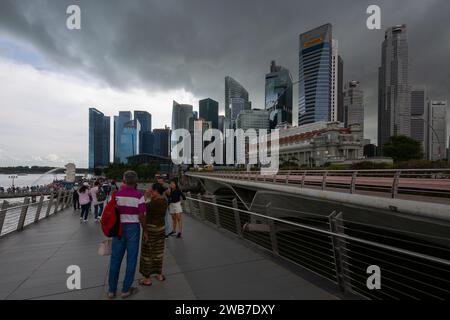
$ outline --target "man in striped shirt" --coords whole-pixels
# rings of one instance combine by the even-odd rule
[[[125,252],[127,253],[126,270],[122,291],[122,298],[126,298],[138,291],[132,285],[134,279],[139,249],[141,226],[144,234],[144,240],[148,238],[145,220],[146,207],[144,197],[136,188],[138,177],[134,171],[128,171],[124,173],[123,184],[121,188],[116,194],[116,200],[120,216],[123,232],[120,238],[114,236],[112,244],[112,252],[110,261],[108,298],[114,298],[116,294],[120,268]]]

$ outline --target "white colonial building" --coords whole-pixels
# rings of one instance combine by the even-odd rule
[[[349,125],[349,128],[344,128],[343,123],[337,122],[316,122],[298,127],[289,127],[281,128],[279,134],[279,145],[280,165],[284,162],[293,162],[299,165],[320,166],[328,162],[341,162],[349,160],[359,160],[362,154],[363,144],[360,125],[356,124]]]

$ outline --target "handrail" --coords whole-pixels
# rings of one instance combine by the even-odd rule
[[[439,263],[450,266],[450,260],[447,260],[416,252],[374,242],[350,236],[340,233],[338,233],[318,228],[309,226],[295,222],[287,220],[269,216],[254,212],[237,208],[230,207],[215,203],[193,198],[188,196],[187,199],[204,203],[211,205],[241,212],[253,215],[258,217],[275,221],[305,229],[325,234],[330,236],[334,236],[361,243],[396,252]]]
[[[35,223],[42,219],[57,213],[68,207],[72,204],[72,192],[67,190],[58,190],[60,191],[50,193],[50,199],[44,200],[45,196],[49,196],[46,194],[41,194],[38,202],[30,202],[30,197],[25,197],[22,205],[15,205],[10,207],[8,201],[4,200],[0,205],[0,238],[14,231],[19,231],[30,224]],[[28,209],[33,208],[33,211]]]
[[[376,299],[400,299],[404,298],[422,299],[426,298],[445,299],[450,293],[449,286],[450,270],[450,237],[436,237],[438,234],[414,232],[409,234],[415,238],[409,238],[402,228],[389,230],[375,225],[354,225],[352,220],[345,219],[341,212],[323,212],[323,219],[315,221],[304,219],[305,212],[280,213],[271,203],[261,206],[257,211],[244,209],[236,198],[220,198],[215,195],[192,195],[188,191],[187,200],[183,204],[187,212],[215,225],[231,232],[242,238],[270,251],[276,256],[298,265],[338,285],[341,290]],[[382,290],[369,290],[366,281],[371,274],[366,270],[369,265],[379,266],[381,271]],[[440,221],[428,221],[427,224],[440,226]],[[295,221],[288,220],[291,216]]]

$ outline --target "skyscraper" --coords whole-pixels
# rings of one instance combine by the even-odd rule
[[[378,105],[378,147],[382,147],[391,136],[400,135],[411,136],[411,119],[409,75],[408,46],[406,29],[406,25],[398,25],[388,29],[385,33],[385,37],[382,46],[381,54],[382,58],[379,70]]]
[[[104,114],[98,110],[94,108],[90,108],[89,111],[89,169],[93,169],[99,167],[107,167],[110,162],[110,117],[104,116]]]
[[[424,157],[426,157],[428,146],[427,132],[428,128],[428,112],[427,97],[426,90],[424,86],[414,86],[411,90],[411,138],[418,141],[422,144],[422,150],[424,154]]]
[[[154,129],[153,132],[153,150],[152,154],[165,157],[170,157],[170,147],[169,149],[170,141],[170,128],[166,127],[162,129]]]
[[[345,128],[349,128],[352,124],[359,124],[361,129],[360,136],[360,140],[363,141],[364,131],[364,96],[363,92],[359,87],[359,81],[350,81],[347,85],[344,94],[344,122]],[[363,151],[361,148],[360,157],[364,156],[363,155]]]
[[[251,103],[249,100],[249,95],[247,90],[238,82],[234,79],[226,75],[225,80],[225,118],[231,122],[231,98],[240,98],[244,100],[245,104],[244,109],[248,110],[251,109]]]
[[[173,101],[172,118],[172,130],[181,129],[185,129],[189,130],[189,120],[193,115],[193,107],[192,105],[184,104],[180,104],[175,101]]]
[[[134,119],[139,121],[141,128],[140,134],[140,138],[139,153],[145,153],[143,149],[148,150],[152,147],[151,146],[152,141],[149,135],[144,133],[151,132],[152,126],[151,122],[152,120],[151,114],[146,111],[134,111]]]
[[[335,121],[344,122],[343,113],[344,113],[343,108],[343,61],[339,54],[338,40],[332,38],[332,55],[331,66],[332,70],[331,85],[331,90],[330,94],[331,98],[330,115],[330,121]]]
[[[125,123],[123,127],[122,133],[120,137],[121,152],[119,162],[122,163],[128,163],[128,157],[134,156],[139,153],[140,139],[140,133],[141,129],[140,122],[136,119],[134,119]]]
[[[121,139],[125,123],[131,121],[132,117],[131,112],[127,111],[120,111],[118,116],[114,116],[114,163],[121,163],[123,159],[126,159],[126,152],[125,150],[126,146],[121,141]]]
[[[428,114],[429,124],[427,129],[428,143],[428,151],[427,158],[430,160],[443,160],[445,156],[447,133],[447,101],[445,100],[440,101],[430,100],[428,109],[429,115]]]
[[[331,98],[333,69],[332,66],[332,28],[331,24],[326,24],[300,35],[299,54],[299,100],[298,105],[299,107],[298,124],[301,125],[322,121],[330,121]]]
[[[138,120],[140,123],[141,127],[141,131],[145,132],[150,131],[152,131],[152,117],[150,113],[146,111],[134,111],[134,119]]]
[[[270,73],[266,74],[265,79],[265,110],[269,111],[270,115],[271,125],[272,128],[279,124],[284,123],[292,124],[292,77],[289,71],[281,66],[277,66],[275,61],[271,61]]]
[[[245,99],[235,97],[237,98],[230,98],[231,120],[230,118],[231,127],[234,128],[235,128],[236,122],[238,116],[241,111],[246,110],[246,103]]]
[[[212,128],[217,129],[219,128],[219,103],[216,101],[209,98],[198,101],[200,102],[199,103],[199,116],[207,121],[210,121],[212,124]]]
[[[236,120],[236,128],[246,130],[250,129],[254,129],[258,131],[260,129],[270,129],[269,117],[269,113],[267,110],[253,109],[251,110],[245,110],[240,112]]]

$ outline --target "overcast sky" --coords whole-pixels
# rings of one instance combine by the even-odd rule
[[[295,82],[298,78],[298,34],[328,22],[333,25],[333,37],[339,40],[339,49],[344,62],[344,80],[359,80],[365,93],[365,136],[375,141],[377,121],[377,69],[380,63],[380,49],[385,29],[396,24],[407,23],[411,71],[411,84],[427,85],[430,97],[437,99],[450,99],[450,2],[446,0],[403,0],[377,1],[353,0],[325,1],[279,0],[275,1],[255,0],[150,0],[144,1],[78,0],[0,0],[0,165],[63,165],[71,160],[81,167],[87,167],[88,133],[88,107],[95,107],[111,116],[122,110],[147,110],[153,114],[153,128],[170,125],[172,100],[192,104],[198,109],[198,100],[207,97],[218,100],[223,111],[225,75],[232,76],[248,89],[254,107],[263,108],[264,90],[264,76],[272,59],[290,70]],[[81,30],[67,30],[66,25],[66,9],[71,3],[81,6]],[[368,30],[366,26],[366,9],[371,3],[381,6],[381,30]],[[294,90],[295,111],[297,103],[297,86]]]

